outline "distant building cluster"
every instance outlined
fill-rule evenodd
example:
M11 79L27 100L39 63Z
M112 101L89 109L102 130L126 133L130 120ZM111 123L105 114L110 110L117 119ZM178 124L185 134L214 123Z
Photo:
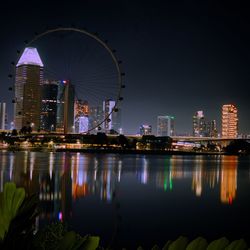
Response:
M231 104L226 104L222 106L221 121L221 137L224 138L237 138L238 136L238 111L235 105ZM193 117L193 136L198 137L218 137L218 132L215 120L207 121L205 118L203 111L197 111Z
M23 52L16 66L15 88L14 111L14 122L11 122L11 129L15 129L20 130L24 127L31 127L33 131L67 133L84 133L95 127L96 132L100 130L106 133L121 133L121 112L113 112L116 108L116 104L114 100L110 99L102 100L97 106L89 103L89 100L80 100L76 98L75 87L72 82L66 79L62 80L48 79L44 79L44 65L36 48L27 47ZM221 134L219 134L216 120L208 120L205 116L203 110L196 111L192 118L192 136L197 137L211 137L236 138L239 136L238 129L238 108L233 104L223 104L221 112ZM175 136L175 117L171 115L157 115L156 134L158 137ZM6 103L0 101L0 130L7 130L7 120ZM142 124L139 129L139 135L153 135L152 125L148 124Z
M90 129L96 127L97 130L103 130L108 133L112 130L119 131L121 124L120 112L113 112L115 105L115 101L110 99L104 100L99 106L94 107L86 100L80 100L76 99L75 91L75 86L68 80L58 80L44 79L44 66L42 61L36 48L29 47L24 50L16 66L15 94L14 107L14 126L18 131L25 126L30 127L35 131L41 131L50 132L52 131L64 133L81 133L86 132ZM2 118L2 113L5 112L5 104L1 105L0 113L1 115L1 128L3 127ZM104 121L101 126L98 125Z
M231 104L226 104L222 106L221 121L222 126L221 130L221 134L219 134L217 125L216 120L207 120L202 110L195 112L192 118L192 136L197 137L211 137L234 138L238 138L238 111L235 105ZM175 129L175 120L174 116L166 115L162 115L157 117L157 128L156 135L160 137L161 136L176 136ZM152 125L140 125L140 135L152 135Z
M218 137L218 134L216 122L215 120L207 121L205 118L203 111L198 111L194 114L193 119L193 136L198 137Z

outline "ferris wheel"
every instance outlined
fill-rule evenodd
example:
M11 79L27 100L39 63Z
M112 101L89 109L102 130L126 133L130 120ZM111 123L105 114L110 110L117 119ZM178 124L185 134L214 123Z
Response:
M88 133L96 131L107 131L111 129L115 130L119 128L113 126L118 124L118 119L114 122L114 117L119 117L118 113L120 112L122 98L122 89L126 87L123 82L124 78L124 74L121 68L122 61L117 59L116 51L109 46L107 40L102 40L97 33L92 33L84 29L73 27L56 27L58 28L49 29L41 33L36 33L34 37L29 41L25 41L25 48L21 51L16 51L19 55L17 61L11 63L16 69L25 56L24 53L28 53L34 48L39 54L39 64L42 68L42 83L47 83L60 85L61 84L70 84L74 92L74 122L78 123L77 132L74 123L72 132L83 133ZM22 116L23 109L15 96L12 102L19 108L18 115ZM58 119L58 109L60 108L60 101L57 94L57 121ZM18 91L16 84L15 87L9 87L10 90ZM51 127L55 132L57 124L52 124ZM68 114L64 110L64 117ZM64 95L65 87L61 94ZM13 78L12 73L8 77ZM64 99L61 103L67 102Z

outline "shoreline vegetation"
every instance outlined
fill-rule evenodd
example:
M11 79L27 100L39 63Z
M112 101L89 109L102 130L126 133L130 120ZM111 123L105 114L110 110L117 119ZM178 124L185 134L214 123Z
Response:
M250 142L246 139L229 139L225 140L216 138L196 138L176 139L166 136L156 136L152 135L136 136L112 135L106 135L105 133L89 134L56 134L27 133L23 134L11 133L2 133L0 135L0 150L19 151L26 151L59 152L72 152L95 153L133 154L170 155L250 155Z

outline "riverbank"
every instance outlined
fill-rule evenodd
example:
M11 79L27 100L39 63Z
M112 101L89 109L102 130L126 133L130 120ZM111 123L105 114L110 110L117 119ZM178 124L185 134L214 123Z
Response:
M79 152L84 153L105 154L133 154L154 155L227 155L229 154L225 152L203 151L198 151L176 150L147 150L125 149L120 149L114 148L116 149L108 148L59 148L37 147L31 147L27 148L15 147L10 147L6 148L0 148L0 150L14 151L22 151L43 152Z

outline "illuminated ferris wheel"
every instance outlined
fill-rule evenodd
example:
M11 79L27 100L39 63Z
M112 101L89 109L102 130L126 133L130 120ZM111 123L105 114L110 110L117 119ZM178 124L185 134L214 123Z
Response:
M123 99L122 94L122 89L126 87L123 83L123 78L124 74L121 69L121 61L117 59L116 51L110 48L107 40L102 40L97 33L92 33L86 30L73 27L57 27L59 28L49 29L39 34L37 34L29 41L25 41L25 47L22 51L18 51L19 55L17 62L11 64L15 67L15 84L14 88L9 88L15 91L15 96L14 100L16 116L22 119L28 113L25 109L24 96L18 96L18 91L25 93L25 87L19 87L26 85L19 79L24 79L23 74L30 71L29 65L41 67L39 73L41 89L41 111L40 120L34 123L41 123L38 127L45 131L56 131L68 133L87 133L97 131L103 131L107 132L111 130L118 131L120 123L120 103ZM37 99L34 90L32 96L30 93L28 99ZM52 112L54 117L52 123L48 118ZM29 109L32 105L25 104ZM20 70L23 65L24 69ZM74 116L72 119L72 112Z

